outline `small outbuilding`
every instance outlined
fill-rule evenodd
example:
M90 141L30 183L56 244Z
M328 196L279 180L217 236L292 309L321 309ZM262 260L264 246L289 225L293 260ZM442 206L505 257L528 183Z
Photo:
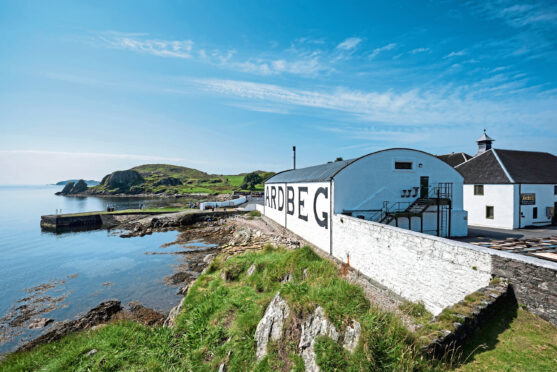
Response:
M463 210L463 200L462 196L463 176L452 167L432 154L412 149L396 148L376 152L354 159L337 161L311 167L282 171L265 182L265 200L264 214L278 223L323 249L330 249L334 235L333 216L345 215L443 237L467 236L467 212Z

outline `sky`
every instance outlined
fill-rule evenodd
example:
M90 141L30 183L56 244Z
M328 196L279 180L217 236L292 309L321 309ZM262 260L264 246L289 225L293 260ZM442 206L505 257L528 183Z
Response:
M409 147L437 154L463 151L475 155L477 139L486 128L498 148L557 152L557 4L553 1L280 1L140 1L0 1L0 184L43 184L71 178L100 179L107 173L145 163L171 163L221 175L255 170L278 171L292 167L292 145L297 145L297 166L312 166L340 157L348 159L386 148Z

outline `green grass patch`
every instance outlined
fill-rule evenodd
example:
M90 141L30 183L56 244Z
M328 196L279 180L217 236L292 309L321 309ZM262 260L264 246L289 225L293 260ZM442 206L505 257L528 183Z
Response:
M462 357L466 362L455 370L462 372L475 371L554 371L557 364L557 327L528 312L517 307L508 307L499 314L497 318L484 327L463 346Z

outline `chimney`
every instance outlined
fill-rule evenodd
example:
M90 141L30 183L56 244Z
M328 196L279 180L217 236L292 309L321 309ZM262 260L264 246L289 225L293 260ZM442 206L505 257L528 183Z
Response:
M482 136L476 141L478 144L478 151L475 156L477 156L491 149L492 148L492 144L495 140L489 137L486 133L486 129L484 129L484 132Z
M296 169L296 146L293 146L293 169Z

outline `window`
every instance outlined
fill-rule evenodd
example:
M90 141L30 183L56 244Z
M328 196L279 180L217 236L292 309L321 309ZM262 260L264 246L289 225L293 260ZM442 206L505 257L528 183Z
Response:
M412 162L402 162L396 161L395 164L395 169L411 170L412 168Z
M557 185L555 185L554 188L554 195L557 195Z
M533 209L533 219L537 219L538 217L538 209L539 208L535 207Z
M494 219L494 207L492 206L486 206L486 219Z
M474 195L484 195L484 185L474 185Z

